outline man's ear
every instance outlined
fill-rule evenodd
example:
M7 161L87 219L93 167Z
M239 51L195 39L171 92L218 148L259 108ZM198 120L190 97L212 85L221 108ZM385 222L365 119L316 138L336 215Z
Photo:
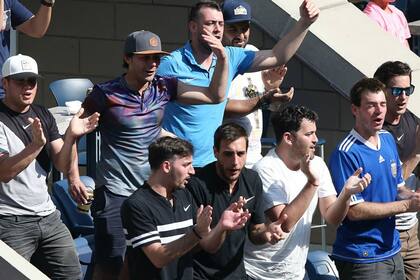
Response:
M357 112L358 107L356 105L352 104L351 105L351 111L353 116L355 117Z
M131 57L126 55L125 54L123 58L125 63L129 65L130 63L129 64L130 60L131 62L132 56Z
M196 32L197 30L197 26L198 26L196 22L192 20L191 19L188 23L188 28L190 32Z
M161 164L161 168L164 173L167 174L169 173L171 169L171 165L170 161L165 161Z
M283 141L289 145L292 145L293 143L293 137L292 133L288 132L285 132L283 135Z

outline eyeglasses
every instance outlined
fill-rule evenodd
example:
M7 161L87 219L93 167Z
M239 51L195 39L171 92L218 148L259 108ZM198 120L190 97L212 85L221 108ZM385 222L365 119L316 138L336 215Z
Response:
M37 78L33 77L31 78L27 78L19 79L11 78L18 86L22 86L29 85L30 87L34 87L37 83Z
M399 96L404 92L406 96L409 96L414 93L415 86L414 85L410 85L410 86L405 88L399 87L391 87L389 88L391 93L394 97L398 97Z

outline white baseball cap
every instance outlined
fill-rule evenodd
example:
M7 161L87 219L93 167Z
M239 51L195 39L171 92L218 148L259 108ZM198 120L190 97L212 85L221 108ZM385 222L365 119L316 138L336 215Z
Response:
M4 63L2 69L2 77L4 78L8 77L16 79L22 79L35 77L36 78L42 77L38 73L38 67L36 61L32 57L20 54L13 56L9 57Z

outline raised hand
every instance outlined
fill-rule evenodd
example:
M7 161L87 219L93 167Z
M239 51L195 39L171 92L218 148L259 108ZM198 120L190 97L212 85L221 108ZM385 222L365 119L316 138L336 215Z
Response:
M88 117L82 118L80 118L84 112L84 108L82 107L79 111L72 119L69 125L68 130L74 137L80 137L86 134L91 132L97 127L99 119L100 114L98 113L94 113Z
M304 0L301 5L299 9L301 18L308 26L315 22L319 16L320 11L317 7L312 0Z
M231 231L239 229L244 227L249 219L251 215L248 211L248 210L243 211L242 209L243 205L241 207L241 202L234 202L223 212L219 222L223 230Z
M266 230L265 234L268 242L273 245L277 243L277 242L286 238L287 234L281 229L281 225L285 222L287 218L287 214L281 214L280 218L276 221L269 224Z
M282 83L287 72L287 68L285 65L281 65L281 66L267 70L262 71L262 79L266 90L275 89L280 88L281 83Z
M301 171L305 174L309 182L313 185L318 186L319 184L319 178L316 172L312 162L313 156L313 154L305 154L301 159L300 163L300 167Z
M209 31L205 29L203 30L204 34L202 36L205 41L209 44L209 46L218 59L225 59L226 57L226 55L224 47L222 44L221 40L216 37Z
M371 175L367 172L361 179L359 176L362 172L363 170L360 166L353 174L353 175L348 178L344 186L347 192L351 195L364 191L365 188L370 184L371 180Z
M37 147L43 147L46 143L46 139L43 131L42 126L40 119L36 117L35 119L32 118L28 118L28 120L31 124L32 134L32 143Z
M210 226L212 219L212 207L208 204L205 208L203 205L199 205L201 206L197 209L196 220L196 229L199 235L202 237L206 236L210 231Z
M290 101L293 97L294 93L294 89L292 86L288 92L284 93L278 88L274 89L268 90L268 93L266 95L270 100L271 105L272 104L277 103L286 103Z

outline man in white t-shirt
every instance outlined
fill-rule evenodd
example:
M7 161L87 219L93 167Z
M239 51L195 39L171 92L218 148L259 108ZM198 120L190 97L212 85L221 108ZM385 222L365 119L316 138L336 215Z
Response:
M314 156L316 144L318 140L316 133L317 114L309 109L302 106L290 106L272 116L272 122L276 137L277 145L264 158L254 165L254 169L259 173L263 183L263 196L266 216L270 220L277 220L279 216L287 215L286 221L282 225L282 230L288 233L285 239L273 246L257 245L247 242L245 248L245 265L248 276L252 279L303 279L305 274L305 265L309 246L312 217L317 205L318 199L321 213L328 223L338 225L345 217L348 209L351 195L361 191L370 183L370 174L366 175L360 179L361 169L356 170L354 174L348 179L342 192L336 198L336 192L328 168L321 157Z
M281 94L279 87L286 73L287 69L285 66L259 72L246 73L239 75L232 81L228 95L229 100L226 107L224 122L234 122L242 126L247 131L249 143L247 153L246 167L251 168L256 162L262 158L261 151L261 138L263 130L263 116L261 106L267 106L270 102L271 98L267 98L265 103L260 101L252 112L247 114L249 111L244 110L243 102L235 102L235 100L246 100L257 96L272 95L276 93ZM224 46L232 46L254 51L258 51L258 48L248 43L250 32L250 23L252 19L250 5L242 0L227 0L222 3L222 10L225 24L222 41ZM293 96L293 88L285 94L281 101L286 102L290 101Z

